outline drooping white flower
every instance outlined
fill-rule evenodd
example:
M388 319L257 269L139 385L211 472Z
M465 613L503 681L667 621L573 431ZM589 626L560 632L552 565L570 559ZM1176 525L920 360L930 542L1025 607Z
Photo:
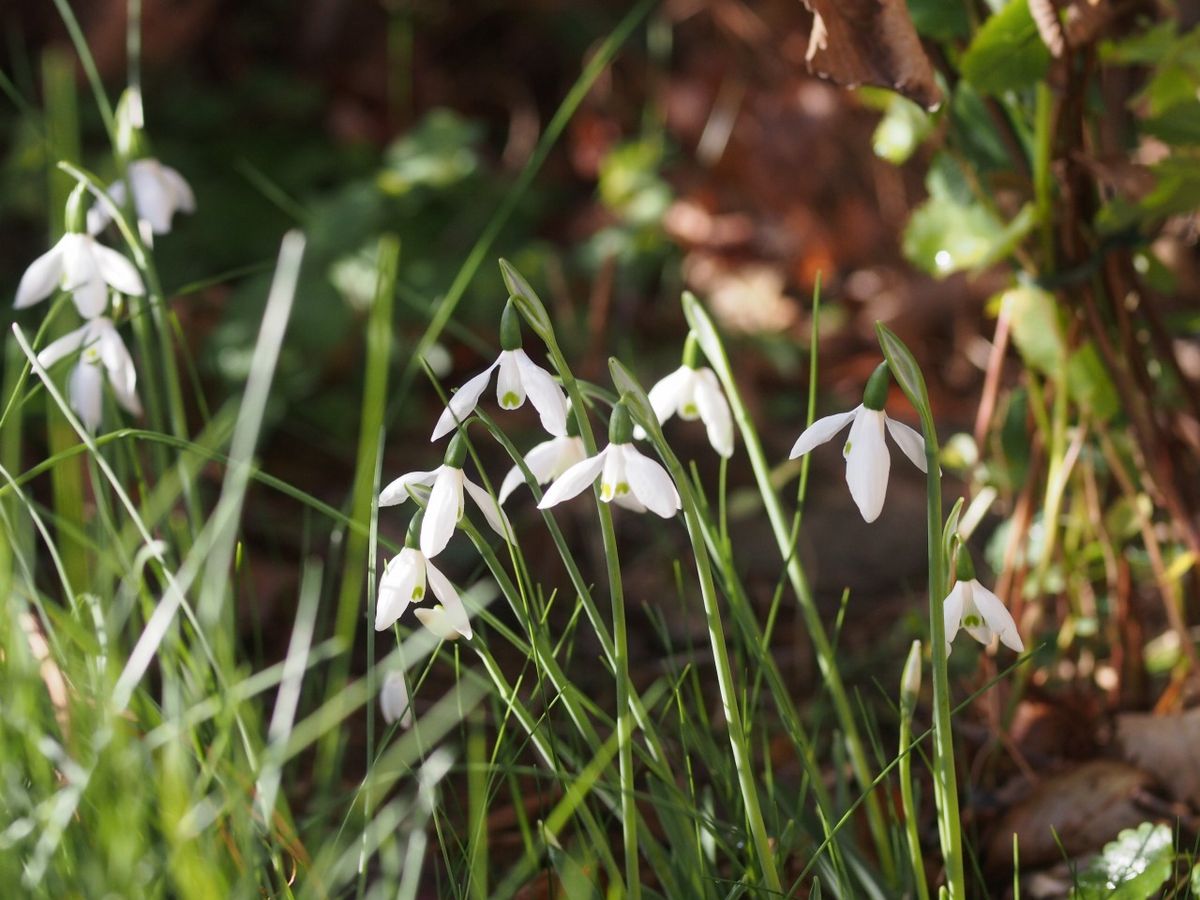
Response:
M998 596L980 584L976 577L969 550L960 544L957 552L956 571L957 581L943 602L944 624L947 656L951 650L951 643L961 627L975 639L986 645L990 643L993 636L998 636L1003 644L1018 653L1023 652L1024 646L1013 618Z
M381 711L385 721L389 724L399 721L400 727L408 729L412 724L413 718L410 701L404 674L399 671L391 671L386 677L380 692L380 703Z
M618 402L614 407L610 430L610 442L601 452L570 467L549 488L538 505L538 509L546 509L576 496L600 478L600 499L605 502L613 502L640 513L649 510L664 518L671 518L681 507L680 497L670 475L659 463L642 455L631 442L632 426L623 402Z
M444 464L433 471L418 471L407 473L388 484L380 494L379 506L391 506L405 502L413 493L413 488L430 488L424 512L423 525L420 532L420 547L425 556L432 558L444 549L464 512L464 493L470 496L488 523L501 536L510 541L514 532L498 502L483 488L466 477L462 467L466 451L465 441L457 434L448 448Z
M407 546L388 563L380 582L374 629L378 631L387 629L399 619L412 603L419 603L425 598L427 587L441 603L451 624L456 632L469 640L473 634L466 611L458 594L446 576L429 561L425 554L415 547Z
M535 445L524 457L524 462L539 485L544 485L557 478L573 465L585 459L586 453L582 439L578 435L557 437ZM514 466L506 475L501 485L498 495L498 500L502 505L507 498L516 488L526 482L520 467Z
M68 385L68 395L71 405L87 428L94 431L101 424L103 404L103 382L105 373L117 400L122 407L135 416L141 415L142 409L136 390L136 372L130 355L111 320L99 316L52 342L39 353L37 358L40 365L47 369L69 355L82 349L80 357L71 374Z
M423 626L441 640L448 641L456 641L463 635L458 626L453 615L441 603L431 607L414 607L414 613Z
M189 184L178 171L150 157L132 160L128 165L128 184L132 185L133 203L142 232L148 231L152 234L165 234L170 232L175 212L193 213L196 207L194 194ZM103 230L112 219L111 211L103 201L97 201L87 213L87 230L94 235ZM121 179L108 186L107 193L117 207L124 206L128 200L127 180Z
M549 372L534 363L521 347L519 315L510 301L503 311L501 322L501 339L502 351L492 365L466 382L454 393L436 424L430 441L436 441L450 432L472 412L490 381L492 372L498 368L496 396L501 409L511 410L519 408L528 397L539 415L543 428L553 436L566 436L567 401L563 390Z
M734 436L731 412L716 375L710 368L696 365L697 346L694 336L689 334L685 347L683 365L656 383L649 392L649 400L659 422L663 423L674 414L687 422L698 418L704 423L710 444L724 458L732 457ZM645 431L639 427L633 432L638 439L646 438Z
M90 320L101 315L107 307L110 287L124 294L139 296L144 293L143 280L134 265L120 253L102 245L90 235L68 232L48 251L33 261L25 272L19 284L14 305L18 309L27 307L46 299L58 286L71 293L76 307L81 316Z
M790 458L797 458L831 439L848 424L852 423L848 439L842 451L846 459L846 478L852 497L866 522L872 522L879 516L885 499L890 470L890 455L884 440L885 429L911 462L923 472L927 471L924 438L912 428L887 416L883 411L888 375L885 362L873 374L864 393L864 402L853 410L818 419L801 434L792 449Z

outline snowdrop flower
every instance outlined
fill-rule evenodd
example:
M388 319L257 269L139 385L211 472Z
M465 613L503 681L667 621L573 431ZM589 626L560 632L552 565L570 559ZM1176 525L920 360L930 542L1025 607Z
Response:
M423 626L441 640L446 641L457 641L462 634L455 622L454 618L444 605L439 604L432 607L414 607L414 613Z
M425 508L424 524L420 533L420 548L426 557L436 556L447 545L455 527L464 514L464 492L470 496L489 524L501 536L510 541L513 530L497 501L484 489L467 478L462 469L466 453L466 443L462 435L456 435L449 445L443 465L432 471L419 471L407 473L388 484L380 494L379 506L390 506L402 503L414 494L414 488L430 488Z
M536 445L524 456L524 463L539 485L544 485L557 478L572 466L584 460L587 454L582 440L578 435L568 435L554 438ZM498 500L502 505L515 489L526 482L524 475L519 466L514 466L506 475L501 485L498 495Z
M428 556L419 549L417 535L422 529L423 511L419 511L410 522L405 548L387 564L380 582L375 622L375 630L382 631L394 624L412 603L419 603L425 598L427 586L441 603L447 621L456 632L469 640L472 636L472 630L463 604L457 592L446 576L429 561Z
M392 671L385 678L380 694L380 705L382 714L386 723L391 724L398 721L401 727L406 729L411 727L413 719L409 696L403 672L397 671Z
M118 180L108 187L107 192L116 207L124 207L129 200L130 189L141 235L147 243L151 243L152 235L169 233L175 212L195 212L195 198L191 187L178 171L161 163L150 155L144 132L144 116L140 91L131 87L123 93L116 112L118 153L126 163L126 179ZM112 220L112 210L105 201L101 200L93 205L87 216L87 231L95 236Z
M696 367L696 340L690 333L685 345L683 365L656 383L649 392L649 399L660 424L676 414L683 420L692 421L698 418L704 423L710 444L724 458L732 457L734 436L732 418L729 406L716 376L709 367ZM646 438L645 430L639 427L633 432L636 439Z
M103 403L103 379L106 374L117 400L122 407L135 416L141 415L142 409L136 390L136 374L131 357L111 320L99 316L52 342L38 354L38 364L48 369L67 356L81 349L82 353L69 378L68 393L71 406L89 430L95 431L101 423Z
M58 286L70 293L81 317L92 319L102 314L107 307L110 287L123 294L141 295L145 292L142 279L134 265L120 253L100 244L89 234L81 233L80 212L84 185L80 184L73 190L67 205L67 233L48 251L33 261L20 279L14 306L18 309L25 308L48 298Z
M543 427L552 436L566 436L567 400L562 389L547 371L534 363L522 349L519 315L509 300L502 315L500 331L502 352L492 365L463 384L452 397L436 425L430 441L436 441L450 432L472 412L490 381L492 372L499 368L497 379L497 399L502 409L511 410L521 407L527 396L538 413Z
M664 518L671 518L681 507L681 501L671 477L661 465L640 453L632 444L632 423L624 403L619 401L614 407L610 425L610 443L604 450L571 466L551 486L538 505L538 509L547 509L578 495L600 476L600 499L605 502L613 502L640 513L649 510Z
M1004 645L1019 653L1025 650L1015 622L1001 600L992 592L982 586L976 577L968 549L960 544L957 562L957 582L945 599L943 607L946 647L947 656L951 651L951 642L962 626L971 636L985 645L989 644L993 636L997 636Z
M890 470L890 456L884 441L885 428L895 442L914 465L923 472L927 471L924 438L912 428L888 417L883 411L888 386L889 372L886 362L879 365L867 383L862 404L850 411L818 419L802 433L792 449L790 458L797 458L832 438L847 425L851 424L849 436L843 450L846 461L846 478L852 497L866 522L872 522L879 516L884 503Z

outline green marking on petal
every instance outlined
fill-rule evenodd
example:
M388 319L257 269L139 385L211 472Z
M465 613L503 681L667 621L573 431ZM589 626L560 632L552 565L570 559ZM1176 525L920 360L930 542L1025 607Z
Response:
M506 409L515 409L519 407L520 403L519 397L513 392L510 391L505 393L501 400L501 406Z
M683 406L682 415L692 417L699 416L699 410L695 403L688 403Z
M618 496L628 494L630 493L630 487L628 483L622 482L617 485L616 489L616 493Z
M971 614L964 617L962 621L965 627L970 628L981 626L983 624L981 617Z
M410 598L415 601L419 601L423 598L425 591L424 587L420 585L415 585Z
M850 454L852 445L850 441L847 441L843 448L843 456L847 458Z
M601 482L601 499L605 501L610 501L613 497L614 493L612 484Z

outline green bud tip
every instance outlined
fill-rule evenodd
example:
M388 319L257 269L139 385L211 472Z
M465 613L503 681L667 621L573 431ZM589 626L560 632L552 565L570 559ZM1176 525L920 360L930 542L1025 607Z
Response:
M506 303L501 317L500 332L500 338L501 346L504 351L514 351L522 348L521 327L521 317L511 296Z
M609 442L614 445L631 443L633 438L633 424L627 407L623 399L614 405L609 425Z
M698 341L694 331L689 331L683 350L682 357L682 364L690 369L694 369L698 368L697 362L699 350Z
M878 365L868 380L863 395L863 405L869 410L880 411L884 409L890 384L890 371L885 360Z
M920 691L922 675L921 642L918 640L914 640L904 666L901 683L901 699L907 704L914 704Z
M419 507L410 521L407 532L405 543L405 548L419 549L419 539L424 516L424 509Z
M445 464L458 469L462 469L467 453L467 444L465 436L461 430L456 432L449 443L444 459Z
M958 581L969 581L974 580L976 576L970 552L966 545L960 542L958 548L956 559L956 576Z
M87 193L87 185L83 182L78 182L68 197L65 210L65 228L68 233L80 234L86 232L86 212L85 205Z

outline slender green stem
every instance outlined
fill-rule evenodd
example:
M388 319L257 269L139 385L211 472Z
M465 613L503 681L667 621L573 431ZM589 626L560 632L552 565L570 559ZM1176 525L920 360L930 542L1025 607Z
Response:
M919 694L921 663L920 642L915 640L904 669L904 676L901 689L899 747L899 778L910 864L917 893L918 900L930 900L918 830L918 812L913 790L912 759L909 748L912 743L912 721Z

